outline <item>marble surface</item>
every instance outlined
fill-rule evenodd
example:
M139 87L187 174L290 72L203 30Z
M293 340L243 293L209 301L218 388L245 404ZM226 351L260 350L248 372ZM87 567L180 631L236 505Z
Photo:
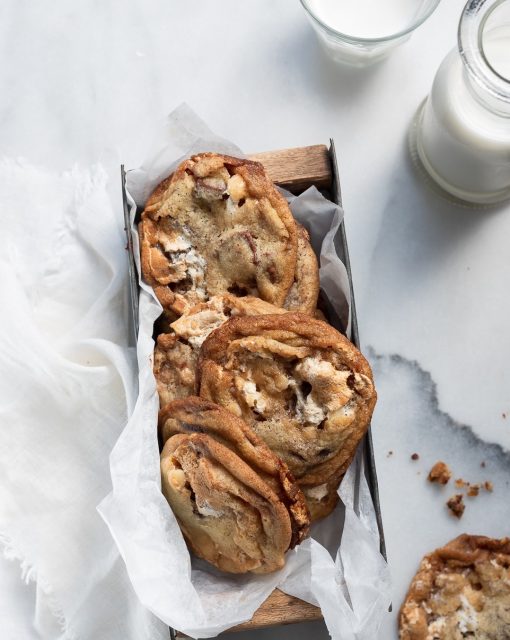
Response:
M157 122L182 101L187 101L210 126L249 152L327 142L333 136L337 146L362 341L374 368L380 397L373 424L385 532L394 585L394 609L383 625L381 640L396 638L395 615L421 555L464 531L497 536L508 535L510 466L510 399L508 311L510 205L483 211L454 206L429 189L413 168L407 150L407 135L414 113L428 91L439 63L454 44L462 0L443 1L431 19L385 62L361 71L336 66L323 56L298 0L224 0L220 3L193 0L103 1L23 3L5 0L0 5L0 85L4 90L0 108L0 151L7 156L22 156L33 162L60 169L102 161L111 175L111 193L120 210L118 165L135 166L142 160ZM494 492L467 499L466 513L460 522L449 516L444 504L455 487L439 488L426 483L427 472L438 458L449 463L456 478L494 481ZM33 593L19 581L19 574L9 564L0 582L13 624L26 625ZM328 637L321 623L296 628L246 634L243 638Z

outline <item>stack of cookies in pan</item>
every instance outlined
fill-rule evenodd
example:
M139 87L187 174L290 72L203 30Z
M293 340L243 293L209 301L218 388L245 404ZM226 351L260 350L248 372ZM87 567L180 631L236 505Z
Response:
M363 355L340 333L316 316L319 281L317 260L305 229L294 220L286 201L270 181L260 163L204 152L185 161L149 197L139 227L143 276L163 306L154 356L154 369L160 400L159 433L161 445L162 489L193 552L224 571L266 573L283 567L285 554L307 535L310 521L327 516L337 503L337 488L369 423L376 399L371 370Z

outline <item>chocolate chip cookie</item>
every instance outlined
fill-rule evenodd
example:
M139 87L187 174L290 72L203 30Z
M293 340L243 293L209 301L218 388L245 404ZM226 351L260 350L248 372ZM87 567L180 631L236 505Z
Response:
M301 313L232 318L211 334L202 345L198 362L197 379L200 396L223 406L244 419L278 456L284 460L303 489L328 485L321 499L330 502L332 478L338 483L353 458L357 445L367 430L376 399L370 366L356 347L330 325Z
M288 470L242 422L223 408L197 398L189 398L168 404L160 415L160 425L165 443L161 456L162 490L178 521L184 536L194 553L224 571L235 573L269 573L284 566L286 552L307 534L309 519L303 497Z
M400 611L399 640L460 640L464 638L483 640L507 640L510 636L510 538L496 539L464 534L424 557L410 587Z
M164 309L181 314L192 305L209 300L212 296L229 292L237 296L253 295L278 306L282 306L293 283L296 269L297 247L297 233L296 224L285 199L276 189L260 163L212 153L202 153L185 160L172 175L159 185L146 204L139 227L141 248L141 264L143 277L153 288Z

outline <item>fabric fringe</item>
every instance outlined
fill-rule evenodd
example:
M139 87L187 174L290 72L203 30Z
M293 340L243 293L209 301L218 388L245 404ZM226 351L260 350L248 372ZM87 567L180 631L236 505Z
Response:
M36 583L43 593L46 599L46 603L51 614L56 621L66 640L80 640L79 636L72 630L50 585L42 578L38 574L36 567L32 566L13 542L7 535L0 533L0 549L3 557L8 561L14 561L20 563L21 579L27 585L32 582Z

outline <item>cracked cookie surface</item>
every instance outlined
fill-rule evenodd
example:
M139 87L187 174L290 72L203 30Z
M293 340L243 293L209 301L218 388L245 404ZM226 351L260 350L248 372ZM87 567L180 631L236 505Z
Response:
M293 283L296 269L297 247L297 228L285 198L276 190L260 163L211 153L203 153L192 157L182 163L173 174L159 185L146 204L139 227L141 248L141 262L143 277L153 288L164 309L180 314L190 307L215 295L229 292L237 296L253 295L281 307Z

